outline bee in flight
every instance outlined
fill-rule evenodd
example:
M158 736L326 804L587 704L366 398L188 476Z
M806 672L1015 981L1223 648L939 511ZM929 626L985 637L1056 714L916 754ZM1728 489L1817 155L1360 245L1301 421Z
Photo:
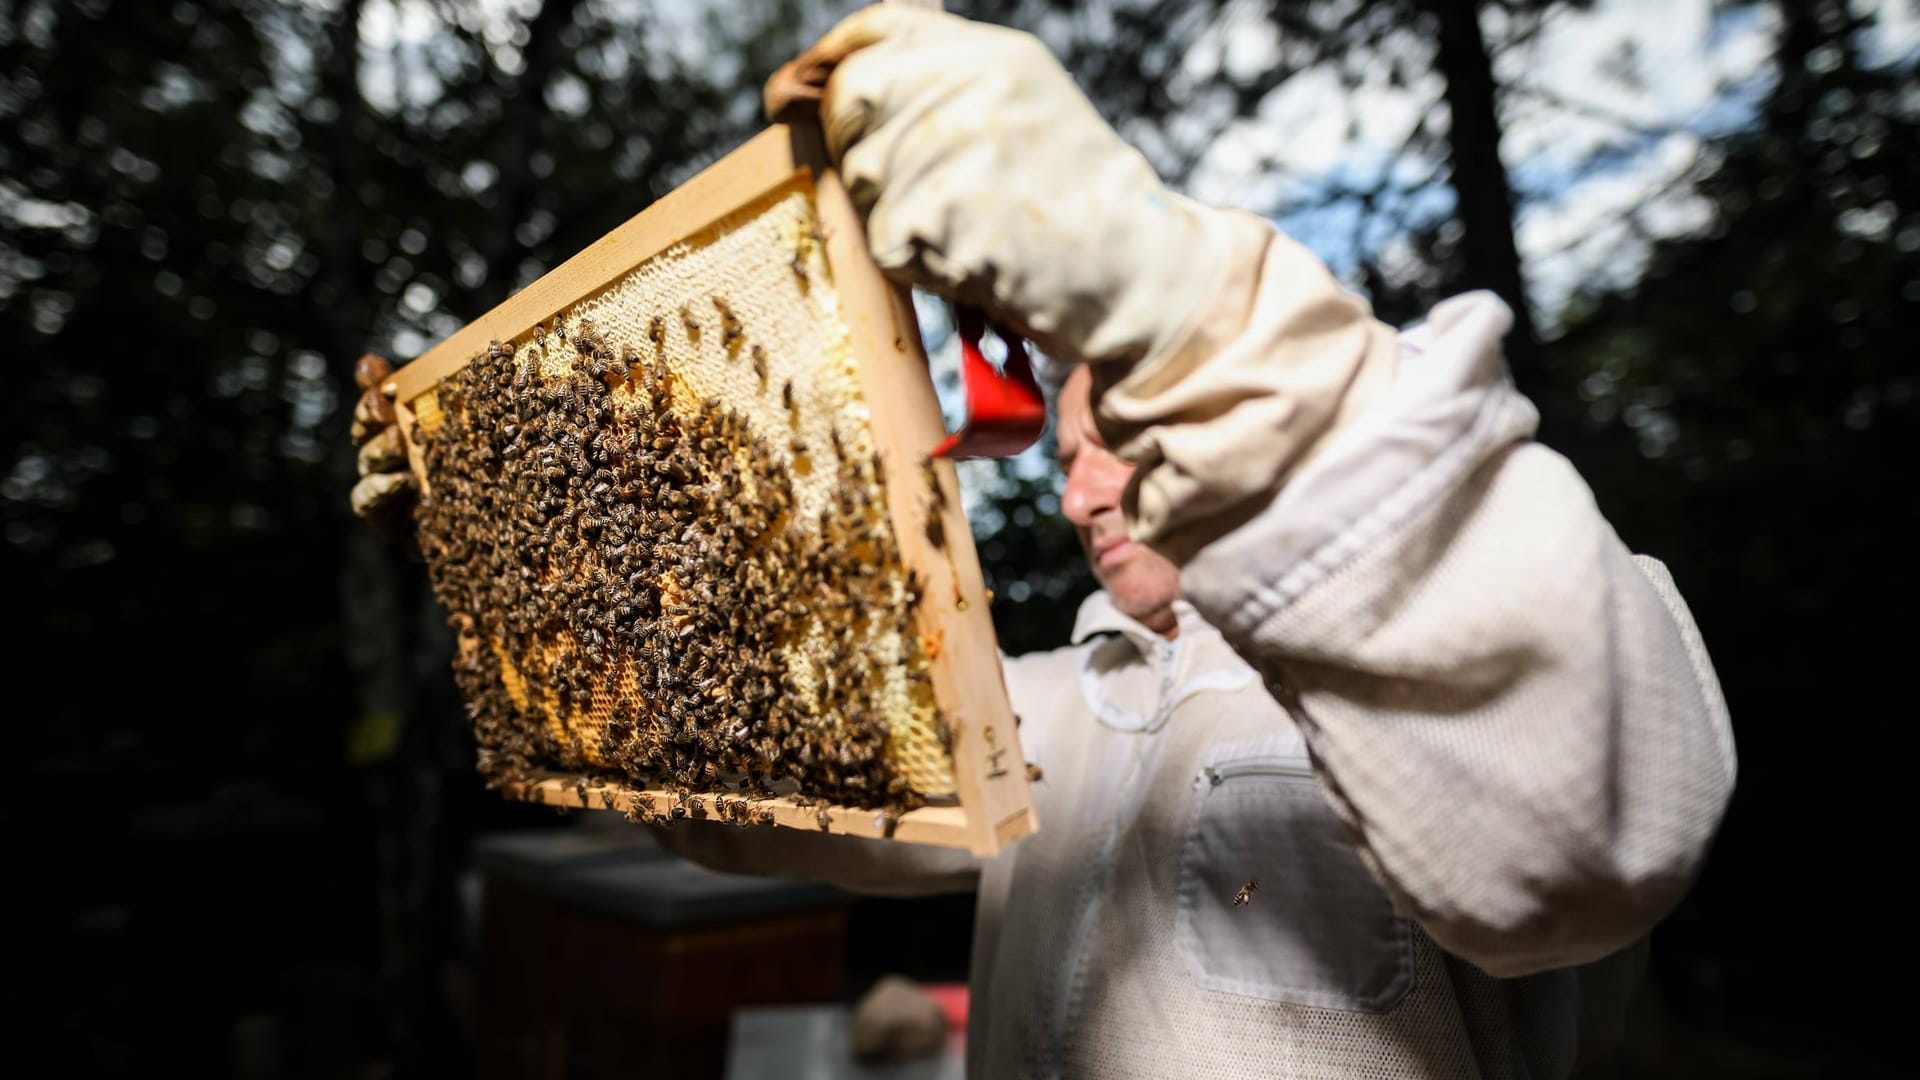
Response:
M1238 890L1233 897L1233 906L1244 906L1250 902L1257 888L1257 879L1252 879Z

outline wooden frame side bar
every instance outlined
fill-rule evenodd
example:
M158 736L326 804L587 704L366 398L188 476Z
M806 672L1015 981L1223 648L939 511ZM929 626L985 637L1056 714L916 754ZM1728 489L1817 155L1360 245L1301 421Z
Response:
M987 594L952 461L929 459L929 454L947 433L907 290L885 280L873 267L860 218L837 172L829 167L818 170L814 195L829 263L858 366L874 439L884 460L889 514L904 564L923 583L918 618L924 647L944 653L943 662L932 667L935 695L949 726L958 798L966 813L971 848L986 856L1037 827L1014 716L1008 703ZM806 144L820 136L810 129L795 129L805 157L824 156L824 151Z

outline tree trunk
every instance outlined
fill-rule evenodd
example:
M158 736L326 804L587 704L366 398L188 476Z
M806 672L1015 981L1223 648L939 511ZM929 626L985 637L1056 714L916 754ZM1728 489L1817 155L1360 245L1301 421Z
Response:
M1513 226L1513 200L1508 174L1499 153L1500 130L1491 60L1479 24L1480 0L1420 0L1437 21L1438 67L1446 82L1445 96L1450 114L1449 139L1451 176L1463 230L1464 285L1493 290L1514 310L1515 322L1506 344L1509 363L1523 392L1537 375L1537 337L1527 297Z
M515 233L535 207L539 181L534 175L530 158L538 148L547 107L544 95L548 84L567 58L559 34L571 23L581 0L547 0L527 24L528 42L523 52L524 67L511 88L505 92L506 106L499 131L497 159L499 215L491 236L484 241L485 277L475 293L476 315L492 308L510 295L521 249Z
M442 618L417 569L394 544L349 520L339 596L347 665L354 679L364 792L375 854L375 907L379 928L377 988L388 1069L396 1077L434 1075L463 1057L445 981L455 942L453 883L462 842L447 814L449 776L465 765L446 748L461 719L458 703L448 703L423 674L431 669L448 685L449 634L433 632ZM325 349L348 404L333 429L338 498L344 508L356 458L345 428L353 397L351 370L358 356L372 345L377 310L370 267L360 253L367 227L361 186L369 176L362 139L366 105L359 88L359 20L365 0L345 0L328 30L329 51L319 74L321 92L336 106L332 116L314 135L328 163L332 207L323 252L326 266L315 299L330 311Z
M357 185L363 172L358 128L365 108L358 86L359 39L357 30L364 0L345 0L328 31L328 55L318 75L319 91L336 108L331 119L315 133L315 145L326 161L331 205L323 255L325 268L314 298L330 312L329 360L336 372L349 376L358 357L368 343L372 317L365 272L361 270L360 250L365 230L365 215Z

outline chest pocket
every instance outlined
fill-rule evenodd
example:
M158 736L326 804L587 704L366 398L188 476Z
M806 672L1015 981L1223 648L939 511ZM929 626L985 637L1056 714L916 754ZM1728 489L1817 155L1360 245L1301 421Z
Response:
M1195 806L1183 850L1175 944L1202 988L1277 1002L1348 1011L1384 1013L1413 986L1412 926L1393 914L1387 895L1366 869L1304 759L1281 757L1238 757L1206 767L1196 780Z

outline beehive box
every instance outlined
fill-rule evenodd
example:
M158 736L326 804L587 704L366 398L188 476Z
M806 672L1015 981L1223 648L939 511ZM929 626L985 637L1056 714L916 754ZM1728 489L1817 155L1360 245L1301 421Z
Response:
M419 534L437 592L460 636L455 671L476 727L483 773L508 795L557 805L615 809L646 821L709 819L997 850L1035 827L1014 716L1008 705L980 571L950 463L927 457L944 430L909 299L872 264L859 221L812 128L776 125L396 373L390 382L410 460L422 485Z

